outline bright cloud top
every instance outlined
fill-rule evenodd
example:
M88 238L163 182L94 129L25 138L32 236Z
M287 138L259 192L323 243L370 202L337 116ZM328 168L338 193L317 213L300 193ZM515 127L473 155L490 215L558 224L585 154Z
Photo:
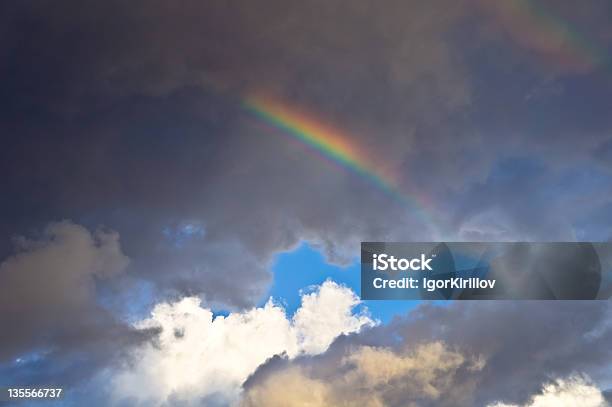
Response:
M299 355L312 355L324 352L337 336L359 331L376 323L363 311L353 314L353 309L360 301L352 290L327 280L312 292L302 296L302 305L290 319L282 307L270 300L265 306L238 313L233 313L226 317L214 317L211 310L200 306L200 300L195 297L187 297L175 303L161 303L154 308L151 317L138 323L137 327L141 329L157 328L161 330L157 343L141 346L133 354L131 363L126 364L113 380L113 391L117 400L128 399L135 404L160 405L169 402L204 400L206 404L226 404L238 399L242 384L259 366L274 355L285 354L291 359Z
M544 385L540 394L533 396L529 402L521 406L513 404L496 403L488 407L573 407L577 406L586 407L607 407L609 405L604 398L600 389L593 384L588 378L581 376L572 376L566 379L558 379L551 383Z

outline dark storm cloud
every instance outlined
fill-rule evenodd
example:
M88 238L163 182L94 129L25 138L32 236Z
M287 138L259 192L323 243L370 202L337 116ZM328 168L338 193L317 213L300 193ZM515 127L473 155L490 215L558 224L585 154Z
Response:
M609 344L612 339L611 309L607 301L592 302L456 303L448 307L425 305L420 307L410 316L360 334L338 339L325 355L298 359L289 362L281 358L274 358L256 372L246 383L246 405L275 405L275 394L289 394L287 388L280 388L281 383L296 389L303 385L313 390L296 396L296 403L308 401L317 406L317 390L325 401L341 399L351 403L379 402L389 406L411 405L426 406L482 406L501 402L526 404L531 396L540 392L542 385L555 379L585 373L596 379L609 380L612 354Z
M394 1L310 2L143 2L21 1L0 5L0 105L2 199L0 203L0 254L4 260L11 255L10 236L31 234L53 219L70 219L93 230L100 224L120 232L122 252L132 260L125 271L95 285L109 285L130 301L132 282L153 282L157 295L200 294L208 304L243 308L258 301L270 282L269 266L273 255L305 239L322 248L333 261L345 261L355 255L360 240L427 240L433 236L425 220L353 175L321 162L302 147L291 144L247 114L240 105L245 92L260 89L316 112L372 151L385 166L398 170L403 188L426 196L445 222L440 235L447 238L528 239L573 238L577 221L588 236L609 238L609 175L607 163L610 134L610 81L606 66L591 65L577 71L521 42L477 3L440 0L430 2ZM581 5L575 26L606 47L605 4ZM17 339L30 337L30 326L9 334L10 354L40 344ZM67 300L82 291L57 286L53 299ZM584 178L566 176L575 165L590 166ZM82 312L113 319L88 301ZM192 225L202 232L180 237L180 229ZM555 4L563 17L573 2ZM17 307L23 300L12 296L6 306ZM594 156L602 170L590 169ZM44 280L32 277L40 291ZM575 193L584 184L593 188Z
M350 2L268 3L184 2L179 6L161 2L63 2L22 2L3 5L3 51L2 130L10 139L1 152L2 171L10 176L3 187L10 199L2 202L2 235L30 232L51 219L66 218L94 227L102 223L120 232L135 275L154 282L162 290L203 294L209 302L241 307L256 302L271 279L266 270L273 253L293 247L300 239L308 239L339 261L352 257L360 240L430 238L433 232L414 213L348 173L323 165L305 150L290 144L260 125L239 106L244 93L257 88L278 95L291 103L308 107L354 136L355 141L371 148L378 161L399 173L404 188L425 196L438 211L444 238L468 237L487 220L472 219L476 211L499 218L507 236L536 237L571 236L571 222L558 220L564 208L551 207L546 190L528 197L530 212L516 210L514 185L486 177L499 155L538 156L545 168L571 152L573 161L587 156L609 136L603 131L609 124L604 96L610 85L595 87L600 70L567 79L562 69L544 76L540 67L557 63L524 52L503 29L495 30L477 3L439 1L424 4L413 2ZM178 249L163 235L163 229L190 221L202 223L206 233ZM548 176L532 181L531 191L540 190L560 174L551 170ZM487 197L465 190L487 182ZM588 97L596 102L587 109L578 99ZM598 15L596 4L580 16ZM458 233L467 218L471 222L464 235ZM543 226L534 226L531 217L537 217ZM505 40L504 53L495 54ZM231 284L243 279L240 288Z
M293 247L301 238L310 240L338 260L350 258L362 237L410 236L408 231L421 224L400 205L350 174L322 164L302 149L263 129L239 107L243 93L256 87L274 92L294 103L316 106L332 121L343 123L363 141L381 139L382 160L398 161L400 146L413 144L415 121L423 119L432 128L440 111L444 115L470 101L466 82L443 35L463 12L459 7L412 6L396 3L382 9L367 1L347 7L325 3L303 4L232 5L225 2L187 2L178 7L161 3L63 3L25 3L6 6L5 63L2 68L8 83L3 95L7 132L13 139L2 153L3 171L12 175L5 188L14 199L3 202L3 214L12 220L2 225L6 236L31 229L50 219L66 217L94 227L101 223L119 231L135 272L164 289L203 294L208 301L240 306L255 303L269 282L267 267L273 253ZM188 221L202 222L206 234L177 250L162 233L165 228ZM395 118L389 127L379 125ZM383 204L386 211L372 211Z

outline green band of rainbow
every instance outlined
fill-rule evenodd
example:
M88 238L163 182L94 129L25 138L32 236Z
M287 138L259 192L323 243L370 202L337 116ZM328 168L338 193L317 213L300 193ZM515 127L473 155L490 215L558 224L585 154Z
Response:
M410 208L421 220L427 223L429 227L435 228L431 213L426 207L425 200L414 195L410 195L402 192L396 180L383 170L381 166L371 158L372 154L359 146L355 139L337 129L325 124L319 118L274 99L260 95L251 95L244 100L244 107L258 118L304 144L312 148L327 158L343 166Z

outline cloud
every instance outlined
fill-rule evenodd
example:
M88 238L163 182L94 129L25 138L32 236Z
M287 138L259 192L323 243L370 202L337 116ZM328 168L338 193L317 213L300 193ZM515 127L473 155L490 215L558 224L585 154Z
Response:
M2 35L7 89L2 94L2 132L15 135L0 153L1 170L14 175L4 185L6 195L16 198L0 202L0 235L20 234L55 218L81 219L91 229L103 224L121 233L124 252L131 258L130 275L154 285L156 299L188 295L201 295L207 306L240 309L252 307L265 293L272 279L268 269L275 255L307 240L323 250L331 261L345 263L355 258L360 240L433 240L437 225L441 239L467 239L475 236L530 239L573 238L574 221L587 210L610 201L606 180L581 194L585 201L575 202L579 179L569 187L556 183L567 178L559 170L591 158L610 138L607 100L608 86L573 86L531 68L530 57L509 46L501 37L482 34L496 17L480 13L480 4L467 1L395 1L383 6L371 0L282 4L275 0L232 7L220 2L185 1L180 7L159 1L109 2L89 8L76 1L64 2L61 7L27 2L4 6ZM354 174L323 163L306 148L265 127L241 108L243 96L253 89L275 94L289 105L312 110L315 117L338 128L397 176L400 191L424 203L425 218ZM528 156L541 164L509 178L491 176L504 158ZM203 226L207 233L185 237L179 246L163 232L189 222ZM547 86L561 89L526 101L525 96ZM238 279L246 282L238 288L231 284ZM495 216L493 231L485 225ZM587 110L580 100L593 100Z
M580 302L564 301L528 301L519 303L505 302L466 302L443 308L427 306L421 307L412 317L410 321L400 322L390 332L401 332L402 337L414 342L441 340L452 346L469 353L480 352L487 360L480 382L479 390L475 394L475 402L485 404L499 399L524 401L552 377L566 377L575 372L584 372L598 380L608 380L610 373L607 366L612 358L612 352L608 344L612 337L609 301ZM556 332L553 339L549 332Z
M276 355L286 355L289 359L304 355L314 355L324 352L333 340L340 335L353 333L375 324L365 313L352 313L353 309L359 302L353 291L328 280L311 293L302 295L302 304L293 317L289 319L282 308L271 300L263 307L216 317L209 309L201 308L198 298L188 297L174 303L159 304L154 308L151 317L138 323L138 329L160 329L161 333L154 343L144 345L133 352L125 362L125 366L116 373L112 381L114 389L112 396L118 403L127 400L134 405L164 405L168 403L197 403L226 405L237 398L243 383L262 363Z
M56 4L24 1L0 4L1 106L0 133L8 135L0 153L0 172L6 174L0 206L0 258L9 258L1 273L0 321L13 328L0 339L2 360L51 344L105 359L111 346L118 350L134 332L97 304L92 286L113 285L112 300L126 299L122 313L132 304L135 282L151 288L151 303L187 296L201 298L203 309L230 309L240 316L259 302L269 287L274 256L307 241L324 251L330 261L344 263L355 258L361 240L434 240L433 222L440 228L440 239L537 240L610 239L610 130L608 65L579 69L555 68L563 52L547 59L549 32L534 38L545 25L514 31L504 8L483 14L480 3L468 1L395 1L307 2L267 1L236 6L223 2L107 1L90 4L72 0ZM439 341L455 353L488 355L482 387L473 396L481 404L501 399L523 403L548 377L567 377L572 364L596 376L610 355L604 346L611 334L600 326L602 305L567 304L505 305L479 304L479 308L463 305L442 310L423 306L416 315L428 319L394 324L389 335L413 343ZM426 219L358 176L320 158L257 121L242 108L244 93L259 89L312 112L315 117L338 128L398 176L399 190L424 204ZM579 5L566 1L542 6L553 15L574 17L607 49L610 41L605 1ZM52 219L68 218L84 225L55 232L15 258L7 237L29 233ZM320 332L322 336L305 335L298 346L312 351L323 348L340 326L353 320L341 314L327 326L316 326L307 314L290 323ZM121 235L121 251L115 233L91 232L103 224ZM37 274L52 267L57 280L40 279ZM185 225L196 225L202 232L176 233ZM507 389L495 380L502 371L507 377ZM557 51L564 51L564 42L552 39ZM579 336L592 330L592 343ZM36 316L23 323L19 314ZM72 377L85 375L78 369L72 369ZM552 341L548 332L562 332ZM403 352L386 343L396 355ZM25 261L30 253L39 260Z
M484 406L502 402L524 406L556 400L571 399L572 395L581 394L588 400L601 400L602 394L593 383L606 383L612 378L608 367L612 356L609 345L612 335L609 304L605 301L585 302L477 302L458 302L446 307L422 305L408 316L394 320L390 325L378 327L335 341L326 353L313 357L305 356L293 360L271 359L246 381L242 403L247 406L282 405L284 399L291 405L337 405L341 400L349 405L384 406ZM596 381L576 376L575 372L585 372ZM551 383L551 377L568 378ZM314 389L310 393L298 389L302 387Z
M317 369L310 366L290 366L249 384L245 392L241 405L247 407L271 406L299 406L308 405L313 407L335 405L372 407L398 405L419 405L420 400L434 401L449 393L459 393L463 390L455 386L453 376L461 369L471 371L482 369L484 362L478 358L472 359L450 349L440 342L434 342L398 352L385 348L365 346L358 347L345 354L338 365L328 367L325 373L312 374Z
M50 223L36 239L16 238L17 252L0 263L0 323L4 329L0 339L0 371L8 369L8 377L20 384L44 381L61 376L65 386L83 378L97 366L108 363L114 355L120 353L150 336L150 332L135 330L100 305L96 293L97 282L114 279L126 269L129 259L121 252L118 233L110 231L98 230L92 233L85 228L69 221Z
M3 35L12 87L2 94L4 104L16 108L2 112L7 133L16 134L11 147L0 151L1 170L17 175L6 184L6 194L18 198L0 205L7 222L0 224L1 235L21 233L53 217L85 218L88 226L108 225L121 234L125 252L131 259L130 272L154 284L159 298L175 295L201 295L209 306L237 309L252 307L264 294L271 280L268 268L275 254L292 248L305 239L317 245L336 263L353 259L360 240L415 238L409 231L419 229L421 240L430 233L428 225L397 202L346 171L322 164L311 154L264 129L240 108L243 95L254 88L277 94L289 104L311 108L324 120L344 129L358 143L370 148L373 139L381 137L380 156L404 178L403 163L421 155L418 147L440 118L470 104L469 84L455 55L455 48L444 38L465 12L457 2L425 3L400 1L382 8L375 2L361 0L348 6L328 3L280 5L275 0L256 7L246 4L236 8L219 3L186 2L178 7L159 2L134 2L127 6L111 0L93 9L76 2L69 2L58 8L25 3L5 7L3 28L14 35ZM168 227L190 221L204 224L207 233L178 248L162 234ZM436 165L437 173L456 174L451 168ZM37 21L36 30L22 30L31 21ZM246 282L239 288L231 285L237 278ZM35 191L25 186L34 184L46 186ZM27 112L49 119L34 120Z
M489 407L572 407L576 406L585 407L608 407L609 403L605 400L601 390L590 382L587 378L580 376L572 376L566 379L558 379L550 383L544 385L540 393L533 396L527 403L522 405L498 403L491 404Z
M18 252L0 263L0 323L11 333L0 338L0 360L6 360L12 356L39 347L66 347L82 340L92 340L109 328L118 328L112 317L96 304L95 293L95 279L105 279L120 273L125 269L129 261L119 248L119 236L113 232L98 231L93 234L81 226L66 221L50 224L38 240L18 239Z
M603 393L603 395L604 397L609 404L612 404L612 390L608 390Z
M356 316L352 314L352 309L361 301L350 289L344 288L331 281L326 281L318 290L302 296L302 304L293 317L293 325L297 333L298 343L298 348L307 354L314 354L321 353L326 350L331 342L340 334L346 334L359 331L362 327L372 325L373 321L364 315Z
M482 1L478 1L481 10L491 16L496 24L489 29L499 35L508 36L515 45L534 54L534 63L540 64L549 69L553 68L556 74L585 73L602 68L607 62L604 52L600 47L608 34L602 27L600 14L605 12L604 2L592 1L589 6L577 11L571 2L563 1L552 2L544 1L537 5L519 2L515 3L493 4Z

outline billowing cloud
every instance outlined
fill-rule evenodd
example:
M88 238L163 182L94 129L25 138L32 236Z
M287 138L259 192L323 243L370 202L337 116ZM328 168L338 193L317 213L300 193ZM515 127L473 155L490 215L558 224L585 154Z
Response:
M609 345L612 336L610 307L606 301L593 302L470 302L456 303L446 307L428 305L420 307L407 317L362 333L338 340L322 355L291 360L278 358L267 361L246 383L242 403L248 406L282 405L284 399L290 405L337 405L340 399L350 405L385 406L482 406L500 403L530 406L557 400L570 400L580 394L587 401L599 402L604 395L592 381L574 373L584 371L600 383L607 383L612 377L609 367L612 355ZM299 387L312 388L312 392L300 391ZM567 378L553 382L550 378Z
M495 403L488 406L491 407L573 407L577 406L584 407L608 407L609 403L604 398L602 391L596 386L591 383L587 378L580 376L572 376L566 379L559 379L545 385L539 394L534 395L528 402L522 405Z
M133 405L163 405L182 402L187 404L226 405L237 398L243 383L262 363L276 355L286 355L289 359L302 355L314 355L324 352L335 338L340 335L357 332L375 324L365 313L352 313L353 309L359 302L353 291L328 280L311 293L303 294L301 306L292 318L287 317L283 308L271 300L263 307L224 316L214 316L211 310L201 307L198 299L190 297L175 303L160 304L155 307L150 318L137 323L140 329L160 329L161 333L155 342L136 349L128 358L124 366L113 378L113 398L119 402L126 399Z
M553 377L566 377L575 372L584 372L599 380L609 380L610 374L608 367L612 357L612 350L608 344L612 339L611 312L608 301L581 302L562 301L528 302L519 303L505 302L470 302L458 304L445 308L427 306L421 307L412 320L396 325L403 337L418 342L423 341L442 340L469 353L478 352L484 355L487 361L476 397L476 404L494 401L493 397L505 400L525 400ZM556 332L553 339L549 333ZM504 378L503 382L499 380L501 374Z
M482 369L484 361L478 358L467 358L463 355L448 348L441 341L417 346L415 349L397 352L384 348L361 346L352 350L342 358L339 365L327 369L334 369L318 375L307 372L313 367L290 367L279 371L255 383L251 382L246 391L241 405L251 407L294 407L306 405L316 407L335 405L373 407L403 405L419 405L420 400L434 401L449 398L450 393L457 394L456 402L460 402L462 394L465 390L457 386L453 378L460 370L475 371Z

